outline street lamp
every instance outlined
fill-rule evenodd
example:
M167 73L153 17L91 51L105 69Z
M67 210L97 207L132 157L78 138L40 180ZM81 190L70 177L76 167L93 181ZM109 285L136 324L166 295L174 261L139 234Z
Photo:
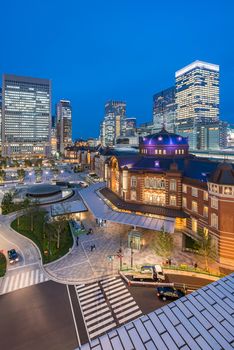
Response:
M130 242L131 254L131 268L133 268L133 253L134 255L133 248L133 241L131 238Z

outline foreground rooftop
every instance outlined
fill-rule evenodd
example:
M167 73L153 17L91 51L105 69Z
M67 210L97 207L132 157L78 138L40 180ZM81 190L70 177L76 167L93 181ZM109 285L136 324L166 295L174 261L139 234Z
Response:
M205 350L209 350L234 349L234 273L198 290L147 315L143 316L94 340L89 343L83 345L78 349L85 350L141 350L146 349L150 350L157 349L162 350L167 349L196 350L200 349Z

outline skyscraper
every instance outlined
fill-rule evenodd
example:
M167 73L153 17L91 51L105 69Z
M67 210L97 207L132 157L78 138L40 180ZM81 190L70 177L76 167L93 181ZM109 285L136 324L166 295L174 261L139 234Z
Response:
M176 83L176 103L177 107L176 120L177 125L183 124L200 122L204 123L217 121L219 118L219 66L214 64L203 62L198 60L179 70L175 73Z
M2 138L1 134L2 136L1 128L2 130L2 88L0 88L0 147L1 149Z
M71 102L68 100L60 100L57 104L56 108L57 114L57 133L58 147L58 151L63 154L65 148L72 145L72 111Z
M159 131L161 130L163 126L170 132L174 132L175 121L176 113L175 92L175 88L173 85L172 87L157 93L153 96L153 118L154 130Z
M126 113L126 103L121 101L111 101L113 100L109 101L105 104L105 114L103 122L101 124L100 136L102 144L105 146L111 146L115 144L115 141L118 136L122 135L124 129Z
M3 156L16 157L42 157L50 154L50 139L51 117L51 80L28 77L25 77L5 74L3 77L3 86L2 93L3 97L2 110L2 152Z
M135 136L136 132L136 118L132 117L133 118L125 118L123 129L123 135L126 136Z

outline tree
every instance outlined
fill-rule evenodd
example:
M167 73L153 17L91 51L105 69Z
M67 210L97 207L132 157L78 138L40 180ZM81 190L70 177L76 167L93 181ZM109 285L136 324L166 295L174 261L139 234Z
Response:
M51 226L55 233L57 244L57 249L61 248L60 247L60 239L62 234L66 233L67 229L67 218L64 216L57 216L51 224Z
M7 213L11 212L12 209L14 205L13 200L13 194L10 192L6 192L8 193L5 193L1 203L3 214L7 214Z
M6 174L4 170L0 170L0 183L3 183L5 179Z
M209 271L209 264L214 261L216 260L217 252L216 247L210 234L204 230L199 229L197 233L198 235L198 241L197 239L195 246L196 252L203 260L205 265L205 269L208 273Z
M161 231L158 232L154 240L153 244L153 248L157 255L161 256L161 257L169 259L171 257L173 249L173 239L172 235L164 230L164 227L162 227Z
M23 169L18 169L17 172L18 177L21 183L22 181L23 183L25 176L25 170Z
M25 167L31 167L32 165L32 164L31 160L27 159L24 160Z

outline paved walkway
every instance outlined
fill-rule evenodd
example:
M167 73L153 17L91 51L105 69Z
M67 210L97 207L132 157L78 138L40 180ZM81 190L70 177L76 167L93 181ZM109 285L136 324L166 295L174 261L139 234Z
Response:
M79 246L74 245L70 252L64 257L54 262L45 265L46 272L54 279L66 283L87 283L108 276L117 274L120 267L120 261L117 256L117 252L120 247L120 240L122 240L123 261L123 267L130 267L131 257L131 251L127 246L127 235L130 229L129 226L108 222L106 227L98 227L94 219L90 213L86 213L86 219L83 223L86 229L92 228L94 233L90 235L85 234L79 235ZM150 244L150 239L152 239L153 232L148 230L141 230L148 244L139 251L133 251L133 262L134 266L140 266L147 263L153 264L162 263L162 258L156 256ZM178 263L186 263L190 265L194 262L189 255L179 250L175 252L173 262ZM96 249L91 252L91 245L95 244Z

